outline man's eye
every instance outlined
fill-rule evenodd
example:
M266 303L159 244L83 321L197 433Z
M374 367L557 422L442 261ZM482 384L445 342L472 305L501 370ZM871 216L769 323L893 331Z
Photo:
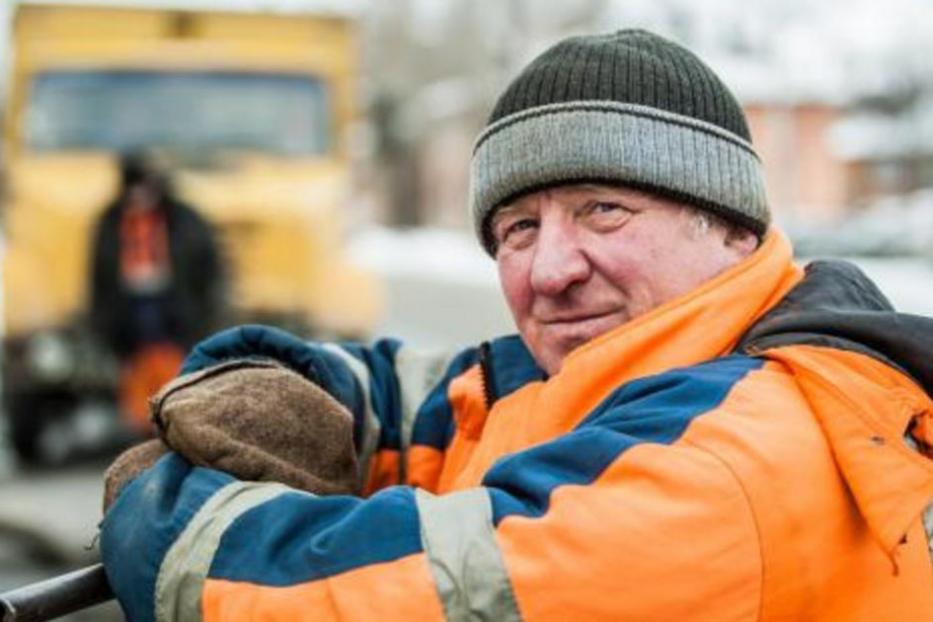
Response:
M499 243L508 246L519 246L524 242L530 239L532 233L537 227L537 220L530 218L522 218L509 222L504 222L497 229L497 238Z
M602 229L615 227L625 223L634 213L631 209L620 203L609 201L595 201L588 204L583 211L583 218L592 225Z
M523 232L535 229L538 223L534 220L529 218L526 218L515 221L507 226L504 233L504 239L506 239L510 236L521 234Z
M625 207L618 203L602 201L591 203L590 211L593 213L611 213L619 211L628 211Z

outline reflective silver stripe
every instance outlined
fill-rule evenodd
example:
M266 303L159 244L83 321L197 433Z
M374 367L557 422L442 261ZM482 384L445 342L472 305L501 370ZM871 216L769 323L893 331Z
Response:
M401 400L401 439L402 459L400 463L402 470L402 481L407 481L407 457L417 411L429 392L441 378L453 357L453 353L447 352L430 353L402 347L395 354L395 372L399 382Z
M201 597L205 580L221 538L228 527L240 516L252 508L284 493L294 491L284 485L252 482L234 482L219 489L198 511L168 551L160 567L155 586L155 620L160 621L201 619Z
M365 411L364 417L362 442L358 458L360 467L360 485L365 486L369 473L369 467L371 459L376 450L381 430L380 420L375 415L371 400L370 383L370 373L368 367L360 360L336 344L322 344L324 349L338 356L350 369L358 381L363 392L363 399Z
M492 509L487 491L478 488L437 496L420 489L415 491L421 526L421 538L444 610L446 619L452 621L480 620L499 621L517 621L521 618L508 575L496 541L492 520Z

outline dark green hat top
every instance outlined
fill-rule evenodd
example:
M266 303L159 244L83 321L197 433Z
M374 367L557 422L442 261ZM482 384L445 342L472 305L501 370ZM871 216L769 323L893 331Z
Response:
M596 182L619 184L654 192L707 210L762 235L770 221L760 162L752 148L749 130L741 106L714 72L690 51L677 44L644 30L623 30L613 34L574 37L563 40L540 55L516 77L501 96L475 146L471 171L471 205L477 232L488 252L495 252L488 225L495 209L526 193L565 183Z

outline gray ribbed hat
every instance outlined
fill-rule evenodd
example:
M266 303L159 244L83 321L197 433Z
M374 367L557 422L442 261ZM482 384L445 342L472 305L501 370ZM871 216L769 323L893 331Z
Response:
M486 250L494 255L494 244L489 229L490 217L497 208L526 193L561 184L587 182L611 183L642 189L694 205L763 235L770 221L761 163L754 151L743 111L732 94L707 65L684 47L644 30L623 30L613 34L566 38L537 57L508 87L498 101L474 147L471 169L470 200L476 230Z

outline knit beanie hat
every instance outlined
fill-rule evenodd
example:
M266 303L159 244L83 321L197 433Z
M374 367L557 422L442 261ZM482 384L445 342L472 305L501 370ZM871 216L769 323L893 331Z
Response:
M563 40L537 57L503 92L475 144L471 166L470 201L476 231L487 252L494 256L495 244L490 231L490 218L497 208L523 195L557 185L588 182L622 185L658 194L708 211L763 236L770 221L761 164L751 144L751 138L741 106L712 70L686 48L644 30L623 30L613 34L574 37Z

